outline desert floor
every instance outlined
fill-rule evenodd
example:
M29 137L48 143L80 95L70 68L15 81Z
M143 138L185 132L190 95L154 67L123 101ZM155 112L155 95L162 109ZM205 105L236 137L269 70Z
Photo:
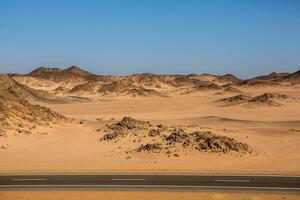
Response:
M204 192L175 192L153 191L149 192L141 191L104 191L84 190L80 191L70 190L40 190L36 191L30 190L16 191L12 190L6 191L0 190L0 200L41 200L39 199L47 200L54 200L58 199L62 200L66 199L71 200L87 199L91 200L98 199L105 199L109 200L122 199L126 200L143 199L160 199L185 200L185 199L192 200L196 199L217 200L261 200L265 199L272 200L294 200L299 199L299 196L295 194L280 194L250 193L232 193Z
M214 101L222 97L211 92L186 95L176 95L169 97L126 98L109 98L91 97L92 101L85 103L51 104L44 104L48 107L76 120L72 123L56 125L50 127L40 128L34 133L30 135L12 135L0 141L0 146L5 144L5 148L0 149L0 172L131 172L170 172L215 173L275 173L300 174L300 111L299 102L287 102L282 106L277 107L267 106L254 108L240 105L234 106L223 106ZM124 140L117 143L105 141L100 142L101 133L97 132L98 128L109 122L119 120L125 116L130 116L137 119L148 120L152 123L161 123L171 126L187 126L207 129L217 134L229 136L250 145L254 151L250 154L241 155L237 154L219 154L196 152L181 152L178 157L170 157L157 153L141 153L131 154L132 159L127 159L126 150L132 149L135 144ZM286 90L282 91L273 89L278 92L300 98L299 90ZM249 89L247 93L254 94L261 93L257 88L254 92Z

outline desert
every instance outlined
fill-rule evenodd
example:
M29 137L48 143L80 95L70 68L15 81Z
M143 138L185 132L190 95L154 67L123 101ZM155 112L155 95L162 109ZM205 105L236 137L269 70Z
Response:
M154 198L159 199L164 199L169 200L173 199L177 200L185 199L198 200L196 199L219 200L261 200L265 199L276 200L296 200L300 197L296 194L280 194L282 195L275 194L255 193L257 194L249 193L236 193L214 192L188 192L182 191L178 192L174 191L170 191L166 192L162 191L116 191L82 190L53 190L40 190L36 191L32 190L6 191L0 191L0 198L4 200L16 199L21 200L29 200L27 199L36 200L42 199L49 200L54 200L59 199L64 200L68 199L68 200L91 199L89 200L100 199L108 199L112 200L119 199L131 200L138 199L142 199L149 200Z
M135 74L126 76L98 75L84 70L76 66L64 68L52 67L40 67L27 74L1 74L0 79L0 124L0 169L1 173L24 172L167 172L197 173L300 174L300 106L300 71L289 73L273 73L244 80L231 74L221 75L200 74L178 75L158 75L149 73Z
M47 0L0 0L0 200L31 200L122 199L223 200L300 200L300 11L300 0L255 0L247 1L225 0L180 0Z

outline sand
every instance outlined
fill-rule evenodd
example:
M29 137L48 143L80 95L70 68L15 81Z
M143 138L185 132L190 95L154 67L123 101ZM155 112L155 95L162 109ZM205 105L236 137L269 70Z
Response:
M286 102L284 106L276 107L268 106L258 107L236 106L222 107L215 101L225 96L215 95L212 91L187 95L173 95L169 97L151 97L143 98L117 97L113 98L94 96L88 96L93 100L87 103L49 104L42 104L54 110L61 113L68 117L77 119L72 123L54 125L50 127L40 127L30 135L11 135L0 140L0 145L9 145L4 149L0 149L0 172L130 172L170 172L201 173L249 173L296 174L300 173L300 119L299 102ZM253 153L244 155L234 154L220 154L193 152L180 152L179 157L167 157L161 154L136 153L131 155L132 159L127 159L126 151L137 147L138 144L132 143L125 139L117 143L100 141L99 140L103 133L97 132L98 128L110 122L113 117L115 122L124 116L131 116L137 119L148 120L152 123L161 123L171 126L193 126L200 129L204 128L218 134L228 136L248 144L254 149ZM299 97L298 89L281 89L275 88L271 91ZM262 94L263 89L244 89L250 95ZM80 119L83 123L79 123Z
M87 190L89 191L81 190L37 190L39 191L30 190L16 191L10 190L8 191L0 191L0 200L56 200L58 199L63 200L67 199L70 200L77 200L86 199L90 200L103 199L111 200L118 199L126 200L141 199L148 200L152 199L177 200L192 200L196 199L217 200L261 200L265 199L272 200L294 200L299 199L299 195L295 194L276 194L254 193L236 193L214 192L188 192L182 191L178 192L170 191L166 192L166 191L116 191L103 191Z

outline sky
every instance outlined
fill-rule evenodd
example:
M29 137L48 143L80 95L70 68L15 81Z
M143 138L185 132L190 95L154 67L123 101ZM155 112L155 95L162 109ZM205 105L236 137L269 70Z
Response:
M300 69L300 0L134 0L0 0L0 73L26 73L40 66L52 67L56 66L64 68L72 65L76 65L94 73L121 75L146 72L161 74L182 74L199 73L224 74L231 73L243 78L273 72L293 72Z

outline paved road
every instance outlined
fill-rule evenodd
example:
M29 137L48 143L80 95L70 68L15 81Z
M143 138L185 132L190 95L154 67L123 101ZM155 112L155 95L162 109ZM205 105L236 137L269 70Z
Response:
M0 188L6 188L49 187L91 187L114 188L177 188L210 189L243 190L275 190L300 192L300 176L252 175L220 175L198 174L0 174Z

